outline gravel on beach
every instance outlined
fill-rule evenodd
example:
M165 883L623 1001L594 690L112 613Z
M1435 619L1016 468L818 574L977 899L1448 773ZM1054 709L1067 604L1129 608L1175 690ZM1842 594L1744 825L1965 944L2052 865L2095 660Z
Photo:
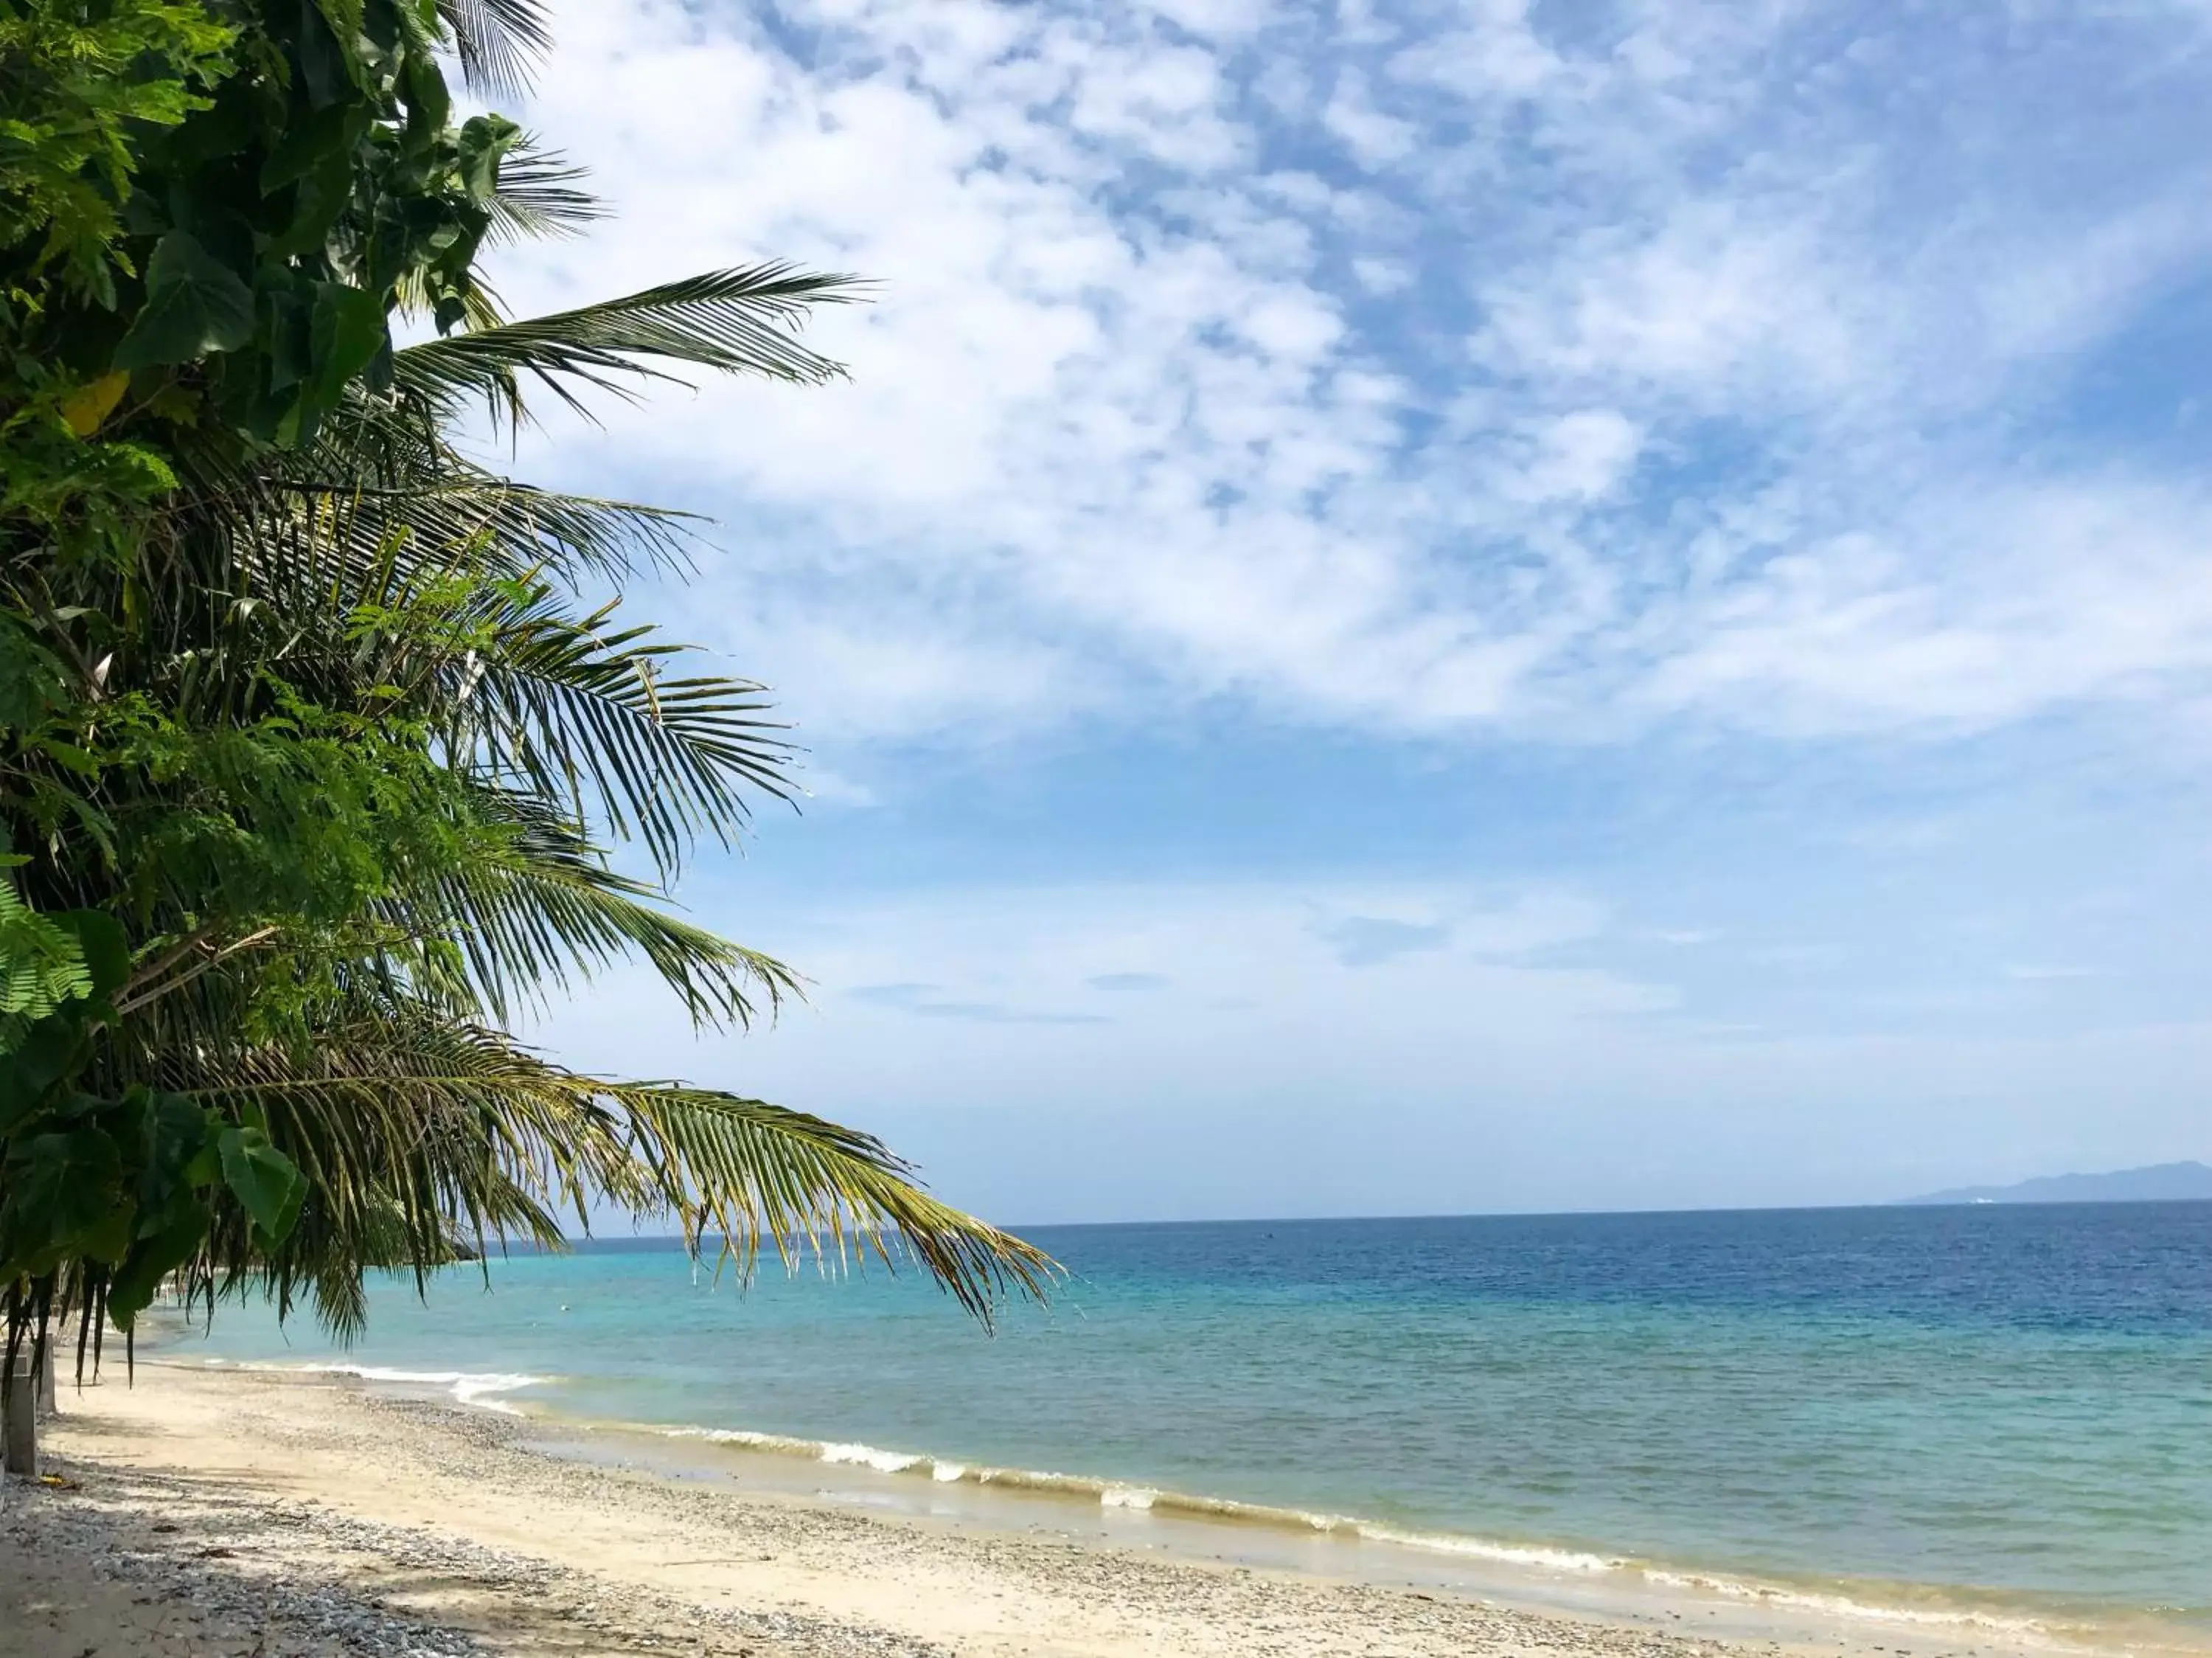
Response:
M0 1557L9 1582L0 1653L16 1658L18 1637L35 1635L46 1582L88 1578L100 1588L88 1611L116 1623L110 1641L90 1633L68 1658L174 1652L198 1658L472 1658L548 1646L543 1634L516 1628L471 1631L397 1602L408 1594L528 1606L531 1624L561 1622L573 1633L563 1650L690 1654L712 1658L952 1658L948 1649L872 1630L771 1610L750 1613L669 1602L531 1556L354 1517L319 1504L210 1490L198 1480L48 1460L47 1481L9 1479L0 1512Z

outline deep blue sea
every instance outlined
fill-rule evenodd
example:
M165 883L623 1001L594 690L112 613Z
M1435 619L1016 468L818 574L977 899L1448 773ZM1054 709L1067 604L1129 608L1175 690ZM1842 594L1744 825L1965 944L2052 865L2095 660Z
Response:
M686 1443L744 1454L814 1455L884 1481L976 1481L986 1470L1060 1472L1076 1500L1183 1513L1211 1498L1330 1519L1345 1532L1571 1570L1619 1561L1642 1575L1759 1584L1911 1606L1961 1604L2092 1622L2144 1615L2212 1634L2212 1203L1188 1224L1036 1229L1075 1276L1051 1310L1014 1309L990 1338L924 1283L765 1274L747 1291L695 1271L673 1245L623 1243L565 1257L522 1257L445 1275L423 1304L401 1283L378 1288L367 1339L339 1354L307 1322L280 1333L265 1311L224 1307L210 1335L181 1337L175 1355L288 1364L344 1362L538 1415L688 1431Z

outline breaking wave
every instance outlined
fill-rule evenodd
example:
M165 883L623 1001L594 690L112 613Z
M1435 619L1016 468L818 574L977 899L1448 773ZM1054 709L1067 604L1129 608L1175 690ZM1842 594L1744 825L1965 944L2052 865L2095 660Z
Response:
M306 1362L293 1364L266 1362L234 1362L226 1367L235 1369L304 1375L342 1375L368 1382L410 1387L431 1387L443 1390L459 1405L512 1415L523 1413L501 1396L550 1382L552 1377L515 1373L415 1370L339 1362ZM209 1366L224 1366L227 1361L209 1358Z
M1978 1607L1894 1605L1852 1594L1671 1568L1639 1559L1559 1546L1405 1528L1353 1516L1206 1496L1062 1472L994 1466L854 1442L821 1441L747 1430L698 1427L641 1427L633 1423L629 1429L759 1453L866 1468L884 1475L1049 1494L1096 1504L1101 1509L1266 1527L1487 1563L1512 1569L1583 1576L1617 1573L1656 1588L1711 1594L1770 1606L1911 1626L1973 1628L2031 1637L2049 1632L2042 1620Z

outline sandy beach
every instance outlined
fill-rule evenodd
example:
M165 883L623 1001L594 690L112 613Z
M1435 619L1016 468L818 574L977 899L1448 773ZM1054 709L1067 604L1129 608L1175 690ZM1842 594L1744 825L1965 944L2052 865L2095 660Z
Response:
M1784 1652L1780 1643L1699 1640L1662 1629L1520 1611L1487 1600L1152 1555L1043 1535L945 1527L815 1499L548 1454L531 1444L540 1429L524 1418L388 1396L340 1379L143 1362L132 1388L116 1368L46 1425L48 1468L62 1483L11 1483L0 1518L0 1628L9 1658L101 1658L139 1655L682 1653L725 1658L831 1658L860 1654L973 1658L1136 1658L1136 1655L1358 1655L1364 1658L1498 1654L1645 1658ZM1843 1631L1818 1649L1931 1658L1993 1647Z

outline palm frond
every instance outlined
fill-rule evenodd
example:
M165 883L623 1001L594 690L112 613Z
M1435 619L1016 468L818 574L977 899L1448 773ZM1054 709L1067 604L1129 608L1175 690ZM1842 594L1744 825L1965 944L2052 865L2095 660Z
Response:
M570 802L579 819L604 821L618 838L641 839L663 872L673 871L693 838L706 832L723 843L750 817L747 788L788 801L793 790L784 772L792 750L757 684L718 675L668 675L662 665L685 648L663 642L650 626L613 628L614 602L580 619L565 613L550 588L539 588L497 619L497 647L450 669L458 752L475 754L488 777Z
M261 507L228 525L240 585L264 594L322 588L349 570L356 579L398 546L404 568L422 571L470 558L489 573L512 579L544 573L568 579L615 580L647 571L681 575L690 570L693 515L628 501L549 491L486 473L456 459L437 474L385 485L373 472L350 477L336 466L270 476L252 486Z
M555 1209L565 1209L586 1227L594 1203L609 1200L634 1214L673 1217L695 1253L714 1249L749 1272L764 1249L793 1267L810 1255L830 1270L912 1260L981 1319L1006 1294L1043 1296L1058 1269L1045 1253L928 1195L909 1167L872 1137L766 1102L671 1084L615 1082L568 1071L485 1027L398 1008L332 1024L307 1055L269 1049L222 1064L219 1075L171 1076L167 1084L210 1105L257 1107L274 1139L331 1198L328 1225L395 1227L416 1247L452 1247L444 1216L455 1216L477 1246L517 1235L546 1243ZM285 1275L281 1261L253 1266L240 1256L239 1270ZM291 1263L291 1282L309 1280L306 1258Z
M805 1246L824 1264L843 1268L848 1242L863 1265L870 1251L895 1270L894 1244L902 1247L971 1313L988 1325L995 1301L1009 1293L1041 1300L1059 1269L1044 1252L931 1197L916 1181L914 1168L871 1135L766 1102L707 1090L666 1086L601 1083L597 1086L628 1112L638 1150L671 1191L687 1194L675 1208L696 1250L710 1237L746 1272L766 1247L790 1266Z
M469 87L499 98L519 98L529 91L532 68L551 46L551 35L540 0L437 0L437 13L447 30Z
M814 305L856 302L862 296L856 278L805 271L781 263L709 273L591 306L411 345L394 354L395 382L403 393L440 411L456 414L471 399L484 399L497 419L516 424L528 418L520 391L526 378L543 386L585 418L592 418L583 394L594 389L629 399L641 382L683 381L668 365L684 364L803 384L821 384L842 375L842 366L801 344L794 332Z
M508 824L514 834L480 844L477 852L387 911L394 927L424 927L458 938L473 991L502 1021L521 1005L542 1011L549 991L563 991L617 960L640 956L678 997L696 1024L716 1027L749 1025L757 1013L755 997L764 997L771 1009L800 991L796 974L771 957L737 944L657 907L652 887L613 871L570 820L548 809L534 796L488 789L482 794L486 820Z
M489 204L492 217L489 239L501 243L574 237L589 225L610 216L602 200L576 186L588 175L588 170L526 140L508 152L501 162L496 191Z

